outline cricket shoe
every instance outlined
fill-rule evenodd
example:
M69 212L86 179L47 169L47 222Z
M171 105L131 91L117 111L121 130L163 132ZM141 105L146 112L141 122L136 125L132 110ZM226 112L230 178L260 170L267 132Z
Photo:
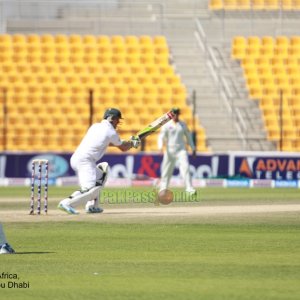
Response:
M190 189L186 190L186 193L190 196L196 196L197 192L196 190L192 188L193 189Z
M0 250L0 254L15 254L15 252L13 248L7 243L6 243L2 245Z
M80 213L78 212L72 207L68 205L62 203L58 203L60 204L56 207L59 209L69 214L72 214L75 215Z
M97 213L102 213L104 210L100 207L96 207L92 206L87 208L86 209L86 213L90 214Z

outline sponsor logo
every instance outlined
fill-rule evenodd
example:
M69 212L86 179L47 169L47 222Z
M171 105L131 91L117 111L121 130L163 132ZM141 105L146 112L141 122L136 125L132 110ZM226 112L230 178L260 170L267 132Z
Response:
M298 188L298 181L296 180L275 180L275 187L280 188Z
M256 180L252 180L252 187L272 187L272 182L274 181L270 180L266 180L254 179Z
M35 160L43 159L47 159L49 162L49 178L54 178L59 177L64 175L68 172L69 166L69 165L66 159L58 155L52 154L46 154L44 155L39 155L32 157L28 163L27 164L27 170L30 175L31 171L31 164L32 160L37 159ZM37 167L36 169L36 176L37 174ZM43 167L43 171L44 173L44 169Z
M263 179L289 180L300 179L300 159L296 158L287 158L283 157L271 158L267 158L247 157L242 160L237 170L240 175L250 178Z
M228 180L227 181L227 187L248 187L250 186L250 182L249 180L241 179L242 180L237 179L231 180L232 179Z

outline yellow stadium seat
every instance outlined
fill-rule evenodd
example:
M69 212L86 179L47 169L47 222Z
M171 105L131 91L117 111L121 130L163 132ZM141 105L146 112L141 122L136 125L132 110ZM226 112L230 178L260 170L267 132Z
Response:
M291 88L296 87L298 87L300 84L300 75L299 73L295 76L291 76L290 74L289 80L291 87Z
M283 139L281 142L281 145L279 142L277 145L277 150L280 151L284 151L289 152L294 151L294 141L292 140L287 139Z
M16 67L14 63L10 61L6 62L3 62L0 66L0 73L9 74L7 73L13 72L11 73L16 72Z
M124 37L120 35L113 35L113 37L112 35L110 39L111 43L111 44L120 45L124 45Z
M249 75L246 79L246 87L247 85L248 89L251 89L253 87L257 86L264 85L265 81L265 77L261 78L257 77L259 76L255 76L251 77Z
M153 37L153 43L154 45L158 45L168 48L168 46L167 41L165 36L161 35L157 35Z
M82 45L84 53L86 54L90 54L94 55L97 54L98 48L96 43L96 39L92 42L85 42L85 40L83 40L83 45Z
M59 64L68 63L70 59L69 53L67 52L58 52L60 53L56 53L56 55L54 57L55 62Z
M296 57L298 59L300 55L300 48L291 46L288 50L289 57L293 57L291 58Z
M293 9L295 10L299 10L300 8L300 0L294 0L293 3Z
M284 128L283 129L283 138L288 139L296 140L298 137L297 131L293 125L291 126L287 126Z
M169 49L166 43L165 44L161 43L162 44L157 43L153 43L154 51L154 53L158 56L163 55L168 56L169 54Z
M261 44L261 41L259 37L257 36L249 36L247 39L247 46L249 47L256 48L260 48Z
M291 36L290 39L290 44L292 47L295 46L300 47L300 36Z
M248 66L243 68L244 76L247 82L248 77L249 78L258 77L258 74L260 74L259 69L260 67L259 66L257 67L254 65L250 65Z
M22 34L16 34L12 35L12 42L15 43L19 43L24 44L28 41L26 41L26 36Z
M141 62L140 58L140 54L138 53L127 53L126 57L125 55L126 64L133 65L138 65L139 67L141 66L140 63Z
M8 51L9 52L0 52L0 62L1 64L6 63L8 63L13 62L14 63L12 58L13 58L12 52Z
M58 65L58 71L63 74L66 74L73 73L73 66L68 63L62 63Z
M294 8L293 1L294 0L281 0L282 2L281 1L282 8L283 10L287 10L288 11L293 9Z
M273 58L274 52L274 48L272 47L262 47L260 50L260 56L263 58L265 58L269 60L272 56Z
M165 76L158 75L154 75L150 77L151 80L153 84L151 86L158 84L162 84L169 83L165 80L167 79L163 77Z
M40 39L41 43L46 44L54 44L54 39L53 35L49 34L42 34L40 37Z
M219 10L223 9L223 1L221 0L210 0L209 3L209 9L212 10Z
M238 8L237 3L237 1L235 0L223 0L223 6L225 10L236 10Z
M146 35L143 35L139 37L139 41L141 45L151 45L152 47L153 43L152 38L150 36Z
M169 65L163 65L165 66L160 66L158 67L159 71L159 75L165 77L170 76L174 76L175 74L173 67Z
M32 50L34 49L29 49L28 53L27 54L26 59L29 64L39 64L41 63L42 51L40 49L36 49L36 51Z
M260 49L255 47L248 47L246 51L246 54L247 56L252 58L255 59L259 57L260 57Z
M273 141L279 141L280 137L280 132L279 128L275 127L271 127L273 128L268 128L267 135L268 140Z
M45 51L47 52L42 51L40 58L41 62L44 64L51 64L49 63L55 64L55 52L53 48L53 51Z
M96 37L93 35L84 35L82 39L82 41L84 44L91 45L95 45L97 42Z
M273 48L274 46L274 42L275 44L274 38L271 36L265 36L261 38L261 45L264 47L268 47L269 49L269 47Z
M249 88L249 95L251 99L260 99L263 95L263 89L261 85L259 84L255 85L254 85Z
M286 36L278 36L275 38L276 42L276 46L280 46L284 48L288 48L289 44L289 38Z
M251 6L251 4L250 0L238 0L236 1L237 7L237 9L240 10L249 10Z
M24 51L22 51L14 52L12 55L12 59L15 63L19 64L19 63L23 64L21 63L26 63L27 61L27 50L26 52L24 48Z
M11 44L12 42L12 36L9 34L0 34L0 43L1 45L6 44Z
M111 57L111 60L112 64L117 65L124 65L126 62L126 57L125 53L113 53Z
M102 46L105 45L110 45L110 40L109 36L105 35L101 35L97 37L96 40L97 44Z
M137 81L137 77L133 76L133 75L129 73L127 74L122 74L121 78L122 82L128 85L133 84L137 84L138 80Z
M60 44L68 44L69 42L68 36L64 34L58 34L54 36L54 41L57 45Z
M75 45L81 45L82 43L82 39L81 35L75 34L71 34L69 37L69 43Z
M273 37L269 36L266 36L261 39L261 45L260 52L262 56L269 58L273 56L274 50L274 41Z
M146 74L154 76L154 75L159 76L160 72L160 71L154 64L152 65L146 65L145 64L144 69L146 73Z
M140 48L140 44L139 40L137 36L126 36L125 39L125 45L127 53L131 54L135 54L139 53Z
M287 47L275 46L274 51L274 59L278 58L282 65L283 63L283 59L287 59L288 58L290 54L289 53L289 49Z
M252 0L252 4L251 6L253 10L261 10L265 8L265 4L264 0Z
M139 57L139 62L140 60L141 64L146 65L154 65L155 63L155 55L152 53L147 53Z
M245 37L239 36L234 38L232 44L231 57L234 59L243 59L245 56L246 49L247 43L247 41Z
M139 38L137 36L133 35L129 35L125 36L124 42L128 45L139 45Z
M79 81L82 86L92 88L94 85L94 81L91 75L87 73L83 72L85 73L81 73L79 77Z
M280 6L279 0L265 0L264 5L264 9L269 10L278 10Z
M70 45L69 44L66 36L62 35L58 40L54 40L56 41L55 45L55 49L56 53L60 53L69 52ZM58 36L55 37L58 38Z

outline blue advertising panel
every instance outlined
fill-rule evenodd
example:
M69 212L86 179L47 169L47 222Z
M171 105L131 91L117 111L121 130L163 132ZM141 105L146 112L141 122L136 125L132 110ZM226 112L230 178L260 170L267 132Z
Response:
M261 154L261 153L246 155L241 153L240 155L234 155L233 168L233 173L240 176L253 179L294 180L300 180L300 155L294 154L295 155L283 154Z
M29 178L31 175L31 160L41 158L49 160L49 178L54 178L71 176L75 175L69 164L71 154L61 153L35 154L37 153L23 154L7 153L9 154L0 154L0 177L17 178ZM131 178L135 176L156 178L160 177L160 167L162 160L162 155L158 154L139 153L134 155L126 154L107 154L100 161L107 161L110 167L110 177L115 178ZM216 178L220 177L225 178L228 174L228 155L198 155L196 158L190 157L190 170L193 178ZM179 169L175 167L174 176L179 175Z
M278 186L282 185L282 181L300 180L300 154L286 154L267 152L230 152L232 153L215 155L205 154L201 154L194 158L190 156L190 171L193 179L204 179L216 180L219 178L229 178L233 179L244 178L258 180L278 180ZM49 178L55 178L73 176L75 175L69 163L71 155L70 153L49 153L45 154L35 153L20 154L12 153L2 153L0 156L0 178L30 178L31 174L31 160L41 158L49 160ZM120 154L108 154L103 157L101 161L107 161L110 167L110 178L159 178L162 159L162 155L158 154L145 153L133 154ZM177 165L174 171L175 178L179 176L179 170ZM213 181L212 184L224 184L221 182L217 181ZM230 182L229 185L235 185L235 182Z

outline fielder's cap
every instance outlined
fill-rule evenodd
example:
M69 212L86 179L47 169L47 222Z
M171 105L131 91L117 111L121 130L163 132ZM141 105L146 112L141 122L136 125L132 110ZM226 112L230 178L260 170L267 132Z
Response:
M106 119L111 116L112 117L117 117L121 119L122 119L122 116L121 111L115 108L110 108L106 110L104 114L103 118Z
M181 114L180 113L180 109L177 107L173 107L172 110L173 113L177 115Z

